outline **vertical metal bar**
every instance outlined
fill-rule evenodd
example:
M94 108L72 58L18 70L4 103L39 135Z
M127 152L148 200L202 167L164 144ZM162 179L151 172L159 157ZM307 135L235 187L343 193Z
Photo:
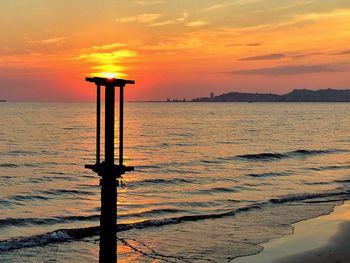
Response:
M106 86L105 95L105 161L107 165L114 165L114 128L115 108L114 110L115 104L115 87L113 86Z
M101 94L101 88L99 84L97 86L96 102L97 100L96 107L96 164L100 164L100 104L101 98L100 100Z
M114 146L115 102L115 86L107 85L105 89L105 169L99 173L102 177L101 187L101 206L100 229L100 254L99 263L115 263L117 259L117 253L116 248L117 244L116 239L116 216L117 212L116 203L117 199L116 192L116 176L113 172L114 162Z
M124 86L120 86L120 90L119 107L120 105L119 114L119 165L123 165L123 126L124 112L123 114L124 108Z

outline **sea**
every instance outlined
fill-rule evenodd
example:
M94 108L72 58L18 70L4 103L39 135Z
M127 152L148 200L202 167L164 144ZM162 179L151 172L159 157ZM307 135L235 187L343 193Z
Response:
M334 208L350 198L350 103L152 103L130 102L125 104L125 165L135 166L135 171L124 175L123 182L117 191L118 262L235 262L236 258L257 253L263 250L261 243L293 232L292 223L331 213ZM100 187L98 175L83 166L95 163L95 103L0 103L0 262L98 262L99 242Z

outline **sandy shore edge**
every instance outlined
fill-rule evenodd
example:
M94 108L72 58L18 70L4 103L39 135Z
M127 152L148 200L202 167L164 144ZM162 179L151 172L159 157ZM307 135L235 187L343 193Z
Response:
M323 263L335 262L339 263L346 262L350 262L350 201L346 201L343 205L335 207L335 209L331 214L322 216L293 224L294 229L294 234L271 240L271 241L261 244L265 248L262 252L255 255L234 259L231 263L290 263L294 262Z

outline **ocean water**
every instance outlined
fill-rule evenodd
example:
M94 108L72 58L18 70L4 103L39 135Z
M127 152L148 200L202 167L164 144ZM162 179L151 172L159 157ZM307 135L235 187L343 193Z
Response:
M350 104L346 103L127 103L125 113L125 163L135 167L135 172L124 175L124 187L118 189L118 262L233 262L236 257L257 253L263 249L259 244L272 238L292 233L291 223L332 212L335 206L350 198L350 123L347 116L350 111ZM0 262L98 262L98 233L100 197L99 179L97 175L84 168L84 164L94 164L95 147L95 105L86 103L47 104L43 103L0 103Z

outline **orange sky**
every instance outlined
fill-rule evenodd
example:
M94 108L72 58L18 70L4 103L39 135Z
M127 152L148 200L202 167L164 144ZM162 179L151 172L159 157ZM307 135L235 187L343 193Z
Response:
M126 94L128 100L139 100L177 98L189 99L200 96L208 96L211 91L217 94L233 91L285 93L295 88L350 88L350 62L350 0L235 0L225 1L203 0L105 0L101 1L83 0L62 1L58 0L12 0L2 2L0 13L0 97L13 101L94 101L94 87L84 81L85 76L107 72L115 72L122 77L136 80L137 85L130 86Z

